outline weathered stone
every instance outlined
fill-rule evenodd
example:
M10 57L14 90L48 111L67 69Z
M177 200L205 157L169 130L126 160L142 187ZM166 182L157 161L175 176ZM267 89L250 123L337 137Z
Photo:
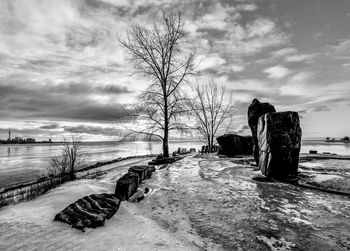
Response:
M222 154L227 156L229 157L233 157L239 155L249 155L253 153L253 144L252 137L250 136L243 136L232 134L226 134L221 136L220 135L217 139L218 144L219 142L219 147L218 154Z
M120 205L121 201L112 194L92 194L84 197L71 204L55 216L54 220L64 222L71 225L73 227L79 229L84 230L84 228L94 228L99 227L104 225L105 219L111 218L117 211Z
M254 99L248 108L248 123L252 133L253 138L254 150L253 148L254 158L258 166L259 162L259 151L258 144L257 131L258 121L259 117L267 113L276 112L274 106L269 103L262 103L260 102L256 99Z
M133 166L128 169L128 172L137 174L139 176L139 180L138 183L140 183L145 179L146 173L146 168L142 166Z
M301 138L302 132L300 126L298 112L285 112L269 113L264 115L259 118L257 136L258 136L259 152L260 159L259 160L259 168L265 176L278 179L290 178L297 175L300 148L301 146Z
M146 176L147 178L151 178L152 174L152 173L156 171L156 169L154 165L147 165L149 166L145 166L147 167L146 172Z
M144 190L140 189L138 189L128 200L128 202L138 202L142 200L144 198L145 198L144 194Z
M136 191L138 187L139 183L139 175L137 174L128 172L128 173L121 177L117 182L116 188L115 191L115 196L121 200L128 200Z
M138 166L134 166L130 168L129 167L129 171L130 173L131 169L140 169L144 170L144 178L142 179L151 178L153 172L156 170L154 165L136 165Z

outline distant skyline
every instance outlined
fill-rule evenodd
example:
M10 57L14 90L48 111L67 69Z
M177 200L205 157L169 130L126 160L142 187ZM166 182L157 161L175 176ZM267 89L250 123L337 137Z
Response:
M235 0L207 1L191 0L187 1L173 0L88 0L84 1L46 0L2 0L0 4L0 139L7 139L9 127L13 135L41 140L51 138L58 141L62 139L62 132L79 131L86 140L114 140L115 113L126 104L133 102L138 93L149 84L141 78L132 74L132 68L117 40L117 36L123 36L132 24L151 25L155 21L161 20L161 11L178 10L182 12L186 26L190 34L191 45L196 48L200 74L197 81L205 82L210 78L223 85L233 94L237 111L233 123L233 131L245 134L249 133L246 114L248 106L254 98L274 104L278 111L294 110L300 113L303 138L342 137L350 134L350 0L344 0Z

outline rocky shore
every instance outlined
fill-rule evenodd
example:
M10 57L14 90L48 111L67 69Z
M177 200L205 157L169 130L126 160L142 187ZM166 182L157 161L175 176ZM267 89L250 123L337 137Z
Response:
M350 200L348 196L325 193L318 190L301 188L291 184L276 182L261 182L251 179L257 173L249 163L249 158L219 158L214 155L189 156L162 169L157 168L151 179L147 179L140 185L140 189L149 188L148 196L139 202L127 201L121 204L117 213L100 228L88 229L84 233L63 223L52 221L55 215L71 203L87 195L95 193L110 193L114 191L116 182L131 166L126 166L111 170L93 178L68 182L31 201L18 204L0 209L0 250L22 249L31 250L37 249L54 250L81 249L88 250L126 249L133 250L203 250L308 250L312 249L327 250L348 250L350 246ZM300 172L313 175L318 183L333 181L337 174L349 180L350 162L314 160L300 163ZM331 174L322 173L326 169L333 169L333 176L324 176Z

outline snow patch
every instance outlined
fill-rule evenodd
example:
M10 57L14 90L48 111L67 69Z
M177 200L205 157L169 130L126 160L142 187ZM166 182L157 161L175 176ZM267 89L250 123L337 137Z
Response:
M308 168L323 167L323 164L319 162L315 163L316 162L302 162L304 163L300 163L300 166L308 167Z
M328 180L337 179L342 179L343 177L338 175L324 174L318 174L313 178L315 182L323 182Z

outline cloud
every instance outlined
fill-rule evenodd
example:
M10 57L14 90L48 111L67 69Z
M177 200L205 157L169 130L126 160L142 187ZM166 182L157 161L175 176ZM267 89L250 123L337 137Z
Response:
M40 126L40 129L44 129L49 130L56 129L60 128L60 125L57 123L53 123L51 124Z
M258 6L256 4L252 3L248 4L240 4L237 6L237 10L240 11L248 11L252 12L257 10L258 8Z
M273 62L273 61L282 59L283 61L287 63L296 62L300 62L304 61L307 62L314 58L316 55L315 53L309 54L297 52L299 51L295 48L291 47L288 47L273 51L270 54L271 56L261 62Z
M216 68L220 67L227 62L226 61L226 60L218 55L219 54L212 54L207 56L203 55L198 55L196 59L196 64L200 65L199 66L199 70L204 70L212 68Z
M279 65L271 67L270 67L263 70L267 75L268 73L268 78L277 79L283 78L284 77L288 75L291 71L289 69Z
M296 54L294 55L286 56L285 59L286 62L298 62L311 60L315 55L313 54Z
M296 54L297 52L297 50L296 49L291 47L286 47L288 48L285 48L274 51L271 52L271 56L275 58L283 57L293 55L291 54Z
M15 78L10 79L6 79L6 84L0 84L0 104L1 108L0 115L3 119L18 119L22 120L26 119L59 120L71 120L98 121L102 122L107 121L113 121L116 115L122 108L122 104L119 103L118 96L130 92L127 88L119 86L107 85L96 85L81 83L66 83L56 84L52 83L38 84L28 81Z
M272 21L268 19L264 18L259 18L248 24L246 28L246 37L249 38L258 37L262 37L270 34L276 30L276 24Z
M342 56L346 55L350 55L350 35L348 38L342 39L337 42L337 44L333 45L327 46L327 50L328 48L330 52L336 55Z
M310 72L299 72L291 77L286 84L280 87L280 94L285 95L303 96L303 95L307 94L307 89L309 89L311 85L310 84L314 75L314 73Z
M74 126L67 126L63 127L65 132L74 133L84 134L99 135L111 136L115 136L116 134L115 130L111 127L92 126L81 125L78 125Z
M205 30L212 29L216 30L225 31L227 30L228 26L240 18L240 14L239 13L235 7L226 5L225 7L222 3L217 3L213 5L212 5L210 9L208 8L208 12L198 18L195 23L199 30L203 29Z
M240 72L244 70L245 68L245 66L241 65L231 65L231 67L232 71L236 72Z
M261 52L268 48L273 47L279 46L288 43L290 39L290 35L280 31L278 27L274 22L269 19L261 17L250 22L245 26L238 24L231 25L223 39L218 40L213 44L219 49L223 49L228 52L232 55L239 55L246 56L253 55L257 53Z
M313 112L320 112L325 111L329 111L332 109L327 105L319 105L321 106L316 106L309 109L308 111Z
M47 1L31 0L19 0L17 1L0 1L0 115L2 123L15 120L22 126L32 126L18 122L28 120L47 121L36 125L36 133L51 134L63 131L63 127L89 132L93 135L109 134L109 131L103 132L106 123L110 123L126 103L134 102L136 96L148 83L144 78L131 75L134 67L126 60L125 53L117 41L117 36L123 36L133 23L151 27L153 22L162 19L161 11L180 10L190 35L190 43L197 51L197 62L201 62L199 68L204 83L212 76L220 83L227 87L228 94L232 92L234 99L242 102L238 106L242 114L246 115L246 108L254 97L272 102L281 109L292 109L308 112L331 109L335 106L347 104L346 97L349 93L348 72L350 44L348 35L335 35L322 28L322 22L317 22L318 27L313 34L305 33L309 21L295 19L294 7L288 16L281 15L285 6L282 2L274 4L274 10L266 6L260 1L229 1L131 0L82 0L78 1L58 0ZM330 37L336 42L320 49L314 44L327 44ZM242 117L238 124L246 123L246 118ZM101 125L86 125L89 122ZM75 125L63 124L67 121Z

